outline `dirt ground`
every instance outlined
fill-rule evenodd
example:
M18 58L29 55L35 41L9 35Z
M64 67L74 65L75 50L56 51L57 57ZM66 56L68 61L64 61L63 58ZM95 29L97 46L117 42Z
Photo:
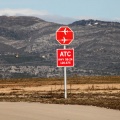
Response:
M23 85L18 83L14 84L0 84L0 93L7 93L16 92L14 91L19 92L43 92L58 91L64 91L64 85L39 85L41 86L35 85L31 86L27 85L25 87L23 83ZM73 85L68 84L67 86L68 92L74 93L85 92L98 92L102 93L100 92L116 93L120 92L120 84L71 84Z
M47 104L35 103L17 102L16 103L10 102L0 102L0 120L97 120L119 120L120 118L120 111L116 110L112 110L108 109L95 107L91 106L73 105L63 105Z
M76 78L68 79L67 88L68 99L64 99L64 84L63 79L28 79L4 80L0 80L0 101L15 102L37 102L46 103L65 104L69 104L86 105L90 105L104 107L114 109L119 109L120 111L120 77L85 77L79 78L80 77Z

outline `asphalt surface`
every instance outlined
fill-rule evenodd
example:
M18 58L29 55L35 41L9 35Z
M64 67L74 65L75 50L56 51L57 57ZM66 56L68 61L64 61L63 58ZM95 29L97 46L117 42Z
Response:
M120 120L120 111L103 108L96 107L90 106L72 105L62 105L48 104L34 103L30 103L18 102L14 103L10 102L0 102L0 120Z

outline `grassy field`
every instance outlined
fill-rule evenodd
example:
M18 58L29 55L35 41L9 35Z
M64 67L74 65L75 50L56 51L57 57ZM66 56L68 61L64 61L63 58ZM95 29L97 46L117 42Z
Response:
M120 110L120 76L84 76L80 77L76 76L72 76L74 77L68 78L67 82L68 98L64 100L64 82L63 78L42 78L22 79L1 79L0 82L0 101L9 101L16 102L20 101L31 102L53 103L58 104L71 104L86 105L90 105L103 107L107 108L116 109Z

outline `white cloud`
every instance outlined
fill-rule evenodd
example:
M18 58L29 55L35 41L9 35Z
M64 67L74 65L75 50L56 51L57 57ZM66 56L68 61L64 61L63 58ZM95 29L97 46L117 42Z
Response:
M69 24L76 21L77 19L78 21L78 19L67 17L60 16L56 15L44 15L40 16L41 18L47 21L54 22L62 24Z
M29 9L0 9L0 15L6 15L10 16L14 16L18 15L16 16L20 15L31 16L42 15L46 15L49 13L46 11L41 11Z
M46 11L35 10L29 9L0 9L0 16L4 15L9 16L33 16L38 17L44 20L57 23L64 24L68 24L73 22L77 20L77 19L66 17L59 16L57 15L53 15Z

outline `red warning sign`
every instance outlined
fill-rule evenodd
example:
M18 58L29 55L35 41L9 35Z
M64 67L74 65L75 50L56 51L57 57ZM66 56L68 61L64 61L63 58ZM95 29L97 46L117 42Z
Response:
M56 53L57 51L57 67L73 67L74 65L74 49L57 49Z
M56 32L56 40L62 45L68 45L73 41L74 37L74 32L71 30L72 29L67 26L61 26Z

